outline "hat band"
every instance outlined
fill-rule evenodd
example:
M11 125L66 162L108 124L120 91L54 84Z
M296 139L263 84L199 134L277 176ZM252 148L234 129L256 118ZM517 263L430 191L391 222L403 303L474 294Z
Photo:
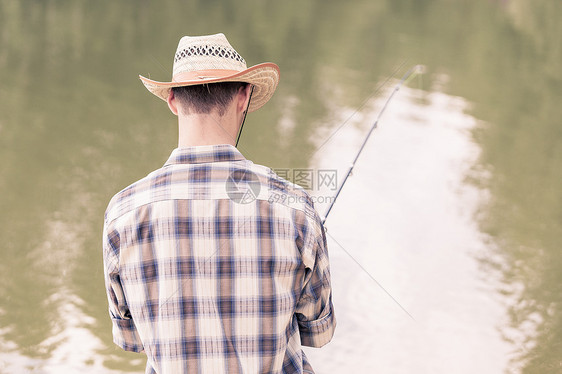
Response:
M226 77L240 73L241 72L236 70L218 69L208 69L206 70L199 70L195 71L183 72L176 74L172 79L172 83L192 81L213 79Z

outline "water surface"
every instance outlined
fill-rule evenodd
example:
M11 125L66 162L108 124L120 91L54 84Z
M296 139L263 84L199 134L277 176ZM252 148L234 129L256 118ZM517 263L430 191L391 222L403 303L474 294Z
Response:
M240 149L249 159L279 169L337 169L340 177L396 81L412 64L425 64L428 73L397 92L328 221L335 303L339 323L335 338L326 348L310 351L311 360L321 374L349 370L390 373L481 372L553 373L561 371L562 344L562 256L558 248L562 238L562 105L562 3L556 0L466 1L361 0L344 2L192 1L180 5L172 1L52 1L48 2L0 0L0 256L0 372L142 372L143 356L125 353L112 344L101 262L101 229L104 210L112 194L163 164L176 143L175 119L161 101L147 93L136 75L168 80L176 44L181 36L224 32L250 65L271 60L281 65L281 85L270 103L247 120ZM317 197L330 191L312 191ZM397 302L415 318L410 319Z

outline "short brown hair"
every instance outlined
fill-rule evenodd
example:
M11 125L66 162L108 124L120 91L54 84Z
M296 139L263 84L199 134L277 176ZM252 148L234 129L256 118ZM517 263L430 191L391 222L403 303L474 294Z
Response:
M204 114L210 113L213 109L217 109L220 116L224 115L227 108L238 91L241 87L245 87L248 83L238 82L222 82L199 85L176 87L172 88L175 97L179 100L182 105L183 111L187 114L193 113Z

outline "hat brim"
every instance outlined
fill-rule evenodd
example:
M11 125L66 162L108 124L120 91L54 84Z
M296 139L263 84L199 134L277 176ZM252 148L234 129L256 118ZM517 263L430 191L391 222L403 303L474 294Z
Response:
M182 73L175 76L171 82L165 82L155 81L139 75L139 77L146 88L153 94L166 102L171 88L212 83L227 82L245 82L254 85L252 97L248 111L252 112L262 107L273 95L279 82L280 74L279 68L276 64L268 62L256 65L242 71L228 70L210 70Z

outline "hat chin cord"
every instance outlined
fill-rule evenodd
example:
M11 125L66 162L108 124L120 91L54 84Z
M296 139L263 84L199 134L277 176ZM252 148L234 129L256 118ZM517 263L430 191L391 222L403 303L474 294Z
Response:
M245 121L248 111L250 103L254 88L254 85L252 85L249 98L247 107L244 113L243 119L240 127L236 141L235 147L237 147L241 136L242 131Z

